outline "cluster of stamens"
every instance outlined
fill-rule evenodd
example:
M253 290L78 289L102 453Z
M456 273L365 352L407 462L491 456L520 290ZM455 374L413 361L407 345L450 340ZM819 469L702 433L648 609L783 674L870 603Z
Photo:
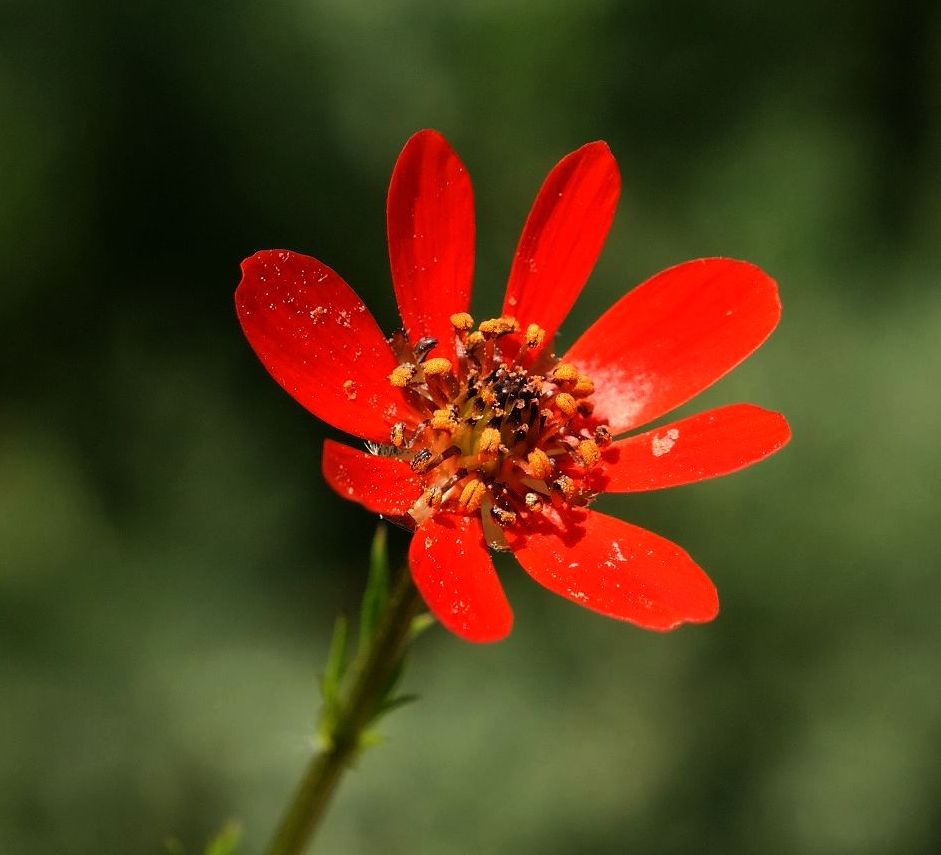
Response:
M389 376L389 383L402 390L416 410L425 416L416 427L394 424L385 453L407 461L426 484L425 492L408 512L417 524L437 510L466 514L480 513L490 540L501 541L500 529L514 525L520 517L540 512L546 504L585 505L594 497L589 477L612 438L606 426L592 417L594 387L590 378L542 350L546 333L534 323L523 330L512 316L485 320L476 327L469 313L458 313L450 317L455 336L457 362L441 357L426 358L438 342L426 338L411 346L401 333L391 341L401 363Z

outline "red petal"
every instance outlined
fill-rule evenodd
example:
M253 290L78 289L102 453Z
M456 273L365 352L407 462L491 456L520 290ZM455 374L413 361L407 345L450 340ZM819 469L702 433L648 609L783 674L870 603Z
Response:
M618 493L651 490L691 483L732 473L759 461L783 447L790 439L790 429L783 415L749 404L737 404L708 411L617 442L604 451L605 491Z
M526 222L515 254L503 307L503 314L516 317L524 329L528 324L535 323L545 330L548 343L570 310L593 269L612 222L620 191L620 177L616 163L607 145L600 141L587 144L564 158L552 169L539 192Z
M706 622L718 613L718 598L712 582L679 546L651 532L597 512L577 510L567 512L563 520L550 512L542 516L533 530L520 532L510 545L523 568L538 582L554 592L594 611L653 630L669 630L685 622Z
M512 624L512 613L496 573L485 542L479 517L447 515L438 514L428 519L419 526L411 542L409 560L414 581L429 608L444 626L463 639L472 642L492 642L501 640L509 634Z
M445 139L435 130L422 130L408 140L394 168L387 200L387 227L392 277L399 311L409 338L413 344L423 337L433 337L439 343L431 354L454 359L454 331L449 321L450 314L467 311L469 307L474 264L475 221L471 183L465 168Z
M624 296L583 334L563 359L590 376L595 384L595 415L607 421L613 433L620 433L666 414L715 382L750 355L770 334L778 322L781 309L775 282L760 269L746 262L715 258L690 261L659 273Z
M323 444L322 471L329 485L342 497L357 502L373 512L395 517L405 515L422 493L425 486L408 464L403 461L367 453L328 439Z
M358 296L335 272L314 258L287 251L268 250L256 253L242 263L243 278L236 292L236 308L243 330L254 350L276 381L308 410L326 422L355 436L387 443L391 425L400 420L413 423L418 420L399 391L393 388L386 379L397 363L379 327Z

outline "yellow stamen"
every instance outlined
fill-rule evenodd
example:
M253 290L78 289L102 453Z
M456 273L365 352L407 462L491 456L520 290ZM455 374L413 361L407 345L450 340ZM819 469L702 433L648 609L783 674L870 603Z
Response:
M559 383L571 382L576 380L578 376L577 370L573 365L566 363L559 363L554 369L552 374L553 380Z
M390 382L394 387L401 388L406 387L413 377L416 372L415 366L409 363L405 363L396 367L388 377Z
M591 379L585 375L578 375L574 388L572 390L573 395L577 397L584 397L593 394L594 390L594 385Z
M478 443L478 452L491 454L495 453L499 450L501 439L501 435L499 430L493 427L489 427L484 429L480 436Z
M577 412L578 408L577 404L573 396L564 392L556 396L555 401L557 408L567 417L571 417Z
M542 345L546 336L545 330L544 330L536 324L529 324L525 333L525 340L527 348L534 349Z
M423 370L426 377L438 376L450 372L451 368L451 363L448 359L441 357L436 357L426 361L423 365Z
M530 474L535 478L542 480L546 480L551 476L553 471L552 464L548 456L541 449L536 448L529 453L527 458L529 465Z
M577 492L576 484L570 476L562 475L552 485L559 490L565 498L567 500L571 500Z
M587 439L579 442L576 450L576 454L586 469L590 468L597 464L601 456L598 446L594 440Z
M430 425L433 430L442 430L453 431L457 429L458 424L451 409L439 409L434 411L430 420Z
M375 451L411 465L422 494L408 512L419 526L439 510L461 514L481 514L495 543L504 542L500 530L513 529L521 519L539 519L548 509L587 505L598 490L597 474L613 438L602 419L585 419L581 414L592 413L595 387L590 377L580 372L580 364L561 362L550 352L554 343L549 332L533 322L521 325L510 315L486 319L476 327L470 313L459 311L449 316L456 353L447 358L430 353L434 339L424 338L410 348L402 335L391 340L399 358L393 361L389 382L406 393L421 422L389 422L389 446ZM341 387L352 397L359 381L349 380ZM527 364L535 361L546 370L531 372ZM548 354L537 360L544 347Z
M532 511L537 511L541 509L543 505L543 499L536 493L530 492L525 495L524 501L528 509Z
M498 506L494 505L491 509L490 513L493 518L500 526L505 527L515 524L517 517L515 512L501 508Z
M498 318L485 320L479 326L479 331L486 337L495 337L518 331L519 325L515 318L505 316Z
M459 331L467 331L473 328L474 322L472 316L465 312L460 312L451 315L449 319L452 326Z
M470 479L464 486L458 500L458 509L461 511L471 513L478 510L486 492L486 488L483 482L478 479Z

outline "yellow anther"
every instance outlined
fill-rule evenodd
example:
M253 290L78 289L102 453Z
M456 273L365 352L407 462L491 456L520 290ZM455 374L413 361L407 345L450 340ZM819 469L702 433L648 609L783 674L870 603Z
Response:
M465 312L460 312L451 315L449 319L452 326L459 331L467 331L473 328L474 322L472 316Z
M390 434L390 441L394 448L401 448L404 443L405 433L405 426L404 422L398 422L392 426Z
M524 501L527 507L531 511L537 511L541 509L543 505L543 499L536 493L530 492L525 495Z
M545 340L546 334L544 330L536 324L529 324L525 333L525 340L527 348L534 349L542 345Z
M528 454L527 458L530 474L535 478L542 480L548 479L553 473L552 463L546 453L539 448L535 448Z
M555 403L559 410L567 417L571 417L578 411L578 406L574 397L570 394L564 392L559 394L555 398Z
M553 482L553 486L560 491L566 500L570 500L575 496L577 489L575 482L569 476L563 475Z
M451 363L448 359L441 357L436 357L426 361L423 365L423 370L426 377L438 376L450 372L451 368Z
M451 409L439 409L434 411L430 420L431 429L453 431L457 429L458 425L453 412Z
M416 372L415 366L409 363L405 363L396 367L388 377L389 381L394 387L403 388L407 386Z
M485 387L479 391L479 396L486 406L492 406L496 401L496 395L489 387Z
M562 383L575 381L578 377L577 369L573 365L566 363L560 363L553 368L552 376L553 380L558 383Z
M472 350L482 345L485 341L483 334L478 331L476 331L469 334L466 343L467 350Z
M600 459L601 453L598 446L594 440L587 439L579 442L575 453L585 468L590 468L596 465Z
M458 500L458 509L461 511L471 513L478 510L486 492L486 487L483 482L478 479L470 479L464 486Z
M518 331L519 325L516 319L512 317L504 316L499 318L484 320L479 326L479 331L486 337L495 337Z
M441 488L437 486L432 486L425 491L422 498L428 507L436 507L440 505L442 500L443 492Z
M577 397L584 397L593 394L594 390L594 385L591 379L585 375L578 375L574 388L572 390L573 395Z
M478 441L478 450L482 453L496 453L499 449L501 441L501 434L498 429L491 427L487 427L482 432Z
M502 527L507 527L516 523L517 517L515 512L493 505L490 511L492 518Z

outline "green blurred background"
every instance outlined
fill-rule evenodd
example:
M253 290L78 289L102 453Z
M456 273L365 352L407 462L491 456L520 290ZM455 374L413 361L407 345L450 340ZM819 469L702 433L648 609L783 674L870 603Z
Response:
M495 312L520 227L544 174L563 154L596 137L609 141L624 174L622 203L603 258L562 334L563 346L631 285L678 260L715 253L751 259L779 279L785 308L782 326L756 356L699 400L694 408L747 399L787 413L796 438L785 452L744 474L675 491L603 500L600 506L680 541L716 579L724 608L717 622L660 637L598 617L543 592L508 563L503 574L518 618L512 638L496 647L467 647L437 628L421 640L407 682L423 699L386 722L386 739L343 784L318 850L335 853L928 853L941 846L941 577L938 514L941 347L941 6L933 2L666 3L655 0L561 2L380 0L200 3L10 0L0 5L0 371L0 853L155 853L174 835L193 853L228 816L242 819L245 852L258 851L307 758L317 704L315 683L334 614L357 608L374 519L329 492L318 473L323 428L269 380L242 337L231 305L240 259L259 248L285 247L316 255L345 275L390 331L395 321L384 241L384 192L398 149L416 128L437 127L454 143L475 180L479 238L476 313Z

